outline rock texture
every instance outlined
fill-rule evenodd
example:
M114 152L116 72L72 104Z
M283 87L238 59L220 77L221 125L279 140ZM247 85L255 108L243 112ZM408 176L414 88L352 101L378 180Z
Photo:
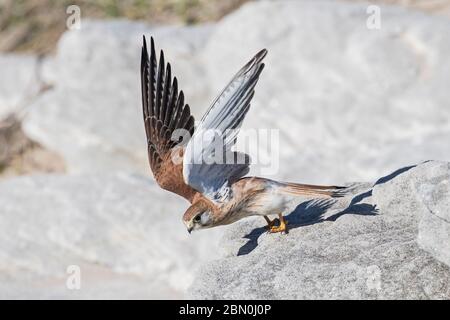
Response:
M245 5L213 26L161 28L126 22L93 22L83 24L82 30L66 33L61 40L54 64L49 64L45 71L55 88L36 103L25 125L26 132L41 144L61 153L66 158L70 172L93 172L115 170L131 170L146 172L146 154L140 102L139 67L141 35L154 35L158 48L164 48L198 121L209 104L234 73L256 52L265 46L269 50L265 69L258 85L252 107L244 124L244 129L257 129L279 130L279 145L268 148L262 135L251 140L256 147L250 152L256 165L251 173L268 175L273 178L305 181L313 183L343 183L347 181L370 181L384 173L408 164L429 159L450 160L450 146L447 142L450 135L450 109L446 107L450 98L450 23L449 19L388 6L381 6L381 29L367 29L367 5L332 1L259 1ZM272 159L273 170L265 170L268 159ZM268 155L267 149L273 152L273 158Z
M41 176L16 178L0 182L0 298L182 298L187 287L191 284L196 266L215 256L217 243L213 240L219 238L216 231L188 235L180 217L188 205L183 200L162 190L146 178L124 174L112 175L72 176ZM68 290L66 286L68 275L66 271L71 264L81 267L81 290Z
M0 55L0 68L1 72L0 83L0 120L4 118L11 113L17 112L19 108L24 108L31 98L38 92L40 87L39 70L39 66L38 59L32 56L24 55L14 55Z
M190 292L193 298L208 299L450 299L450 262L448 258L450 238L448 212L449 204L450 162L428 162L416 166L406 167L380 179L375 184L356 184L352 186L354 194L335 203L317 200L301 203L288 217L291 228L289 235L274 235L265 233L263 219L243 221L230 228L222 242L224 250L222 259L208 263L199 271Z
M46 82L52 83L54 87L33 104L24 125L24 129L29 136L50 149L57 151L64 156L69 172L97 173L121 170L128 171L148 172L145 132L143 127L140 86L140 54L142 42L142 35L152 35L158 39L158 48L163 48L170 61L174 61L173 70L186 94L187 101L194 105L200 105L198 97L202 95L204 85L198 80L202 73L200 63L195 63L194 53L202 46L212 29L207 25L196 27L150 27L144 24L124 21L101 22L85 21L81 30L76 30L65 33L59 42L58 53L54 59L46 62L43 75Z

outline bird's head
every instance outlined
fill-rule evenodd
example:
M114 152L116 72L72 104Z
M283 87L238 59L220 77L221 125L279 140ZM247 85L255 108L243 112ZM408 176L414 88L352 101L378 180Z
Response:
M214 223L213 214L213 209L207 201L203 199L199 199L199 200L192 204L183 215L183 221L186 226L189 233L190 233L194 230L197 230L212 227Z

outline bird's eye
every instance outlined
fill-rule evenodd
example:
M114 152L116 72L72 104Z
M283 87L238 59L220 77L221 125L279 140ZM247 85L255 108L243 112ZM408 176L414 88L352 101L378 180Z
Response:
M194 220L195 222L199 222L201 220L201 216L200 215L196 215L198 216L195 216Z

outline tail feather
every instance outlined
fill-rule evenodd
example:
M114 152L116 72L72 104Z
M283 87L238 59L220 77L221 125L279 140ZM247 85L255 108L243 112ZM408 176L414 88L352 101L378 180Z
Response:
M346 187L338 186L321 186L304 184L288 183L282 183L281 190L286 193L294 195L302 196L325 197L330 197L334 198L343 197L346 195Z

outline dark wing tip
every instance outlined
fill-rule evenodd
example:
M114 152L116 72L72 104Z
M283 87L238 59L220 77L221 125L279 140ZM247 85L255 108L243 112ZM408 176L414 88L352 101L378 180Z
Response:
M147 44L146 39L144 34L142 40L143 40L142 47L142 54L141 58L142 58L147 55L148 55L147 46Z
M143 41L141 53L141 73L143 73L147 63L148 59L148 55L147 44L146 39L144 34L143 37ZM144 79L142 80L146 80L148 79Z
M255 76L258 77L259 77L263 70L265 66L265 65L266 64L262 63L260 64Z
M151 36L151 51L154 52L155 51L155 47L154 40L153 36Z
M164 53L163 50L160 50L160 64L163 69L165 65Z
M253 69L254 71L256 66L257 73L261 73L260 72L264 66L262 62L263 58L264 59L268 52L266 49L262 49L240 70L238 74L251 72Z
M255 56L255 59L258 61L262 61L268 53L268 50L264 48L265 49L260 50Z

